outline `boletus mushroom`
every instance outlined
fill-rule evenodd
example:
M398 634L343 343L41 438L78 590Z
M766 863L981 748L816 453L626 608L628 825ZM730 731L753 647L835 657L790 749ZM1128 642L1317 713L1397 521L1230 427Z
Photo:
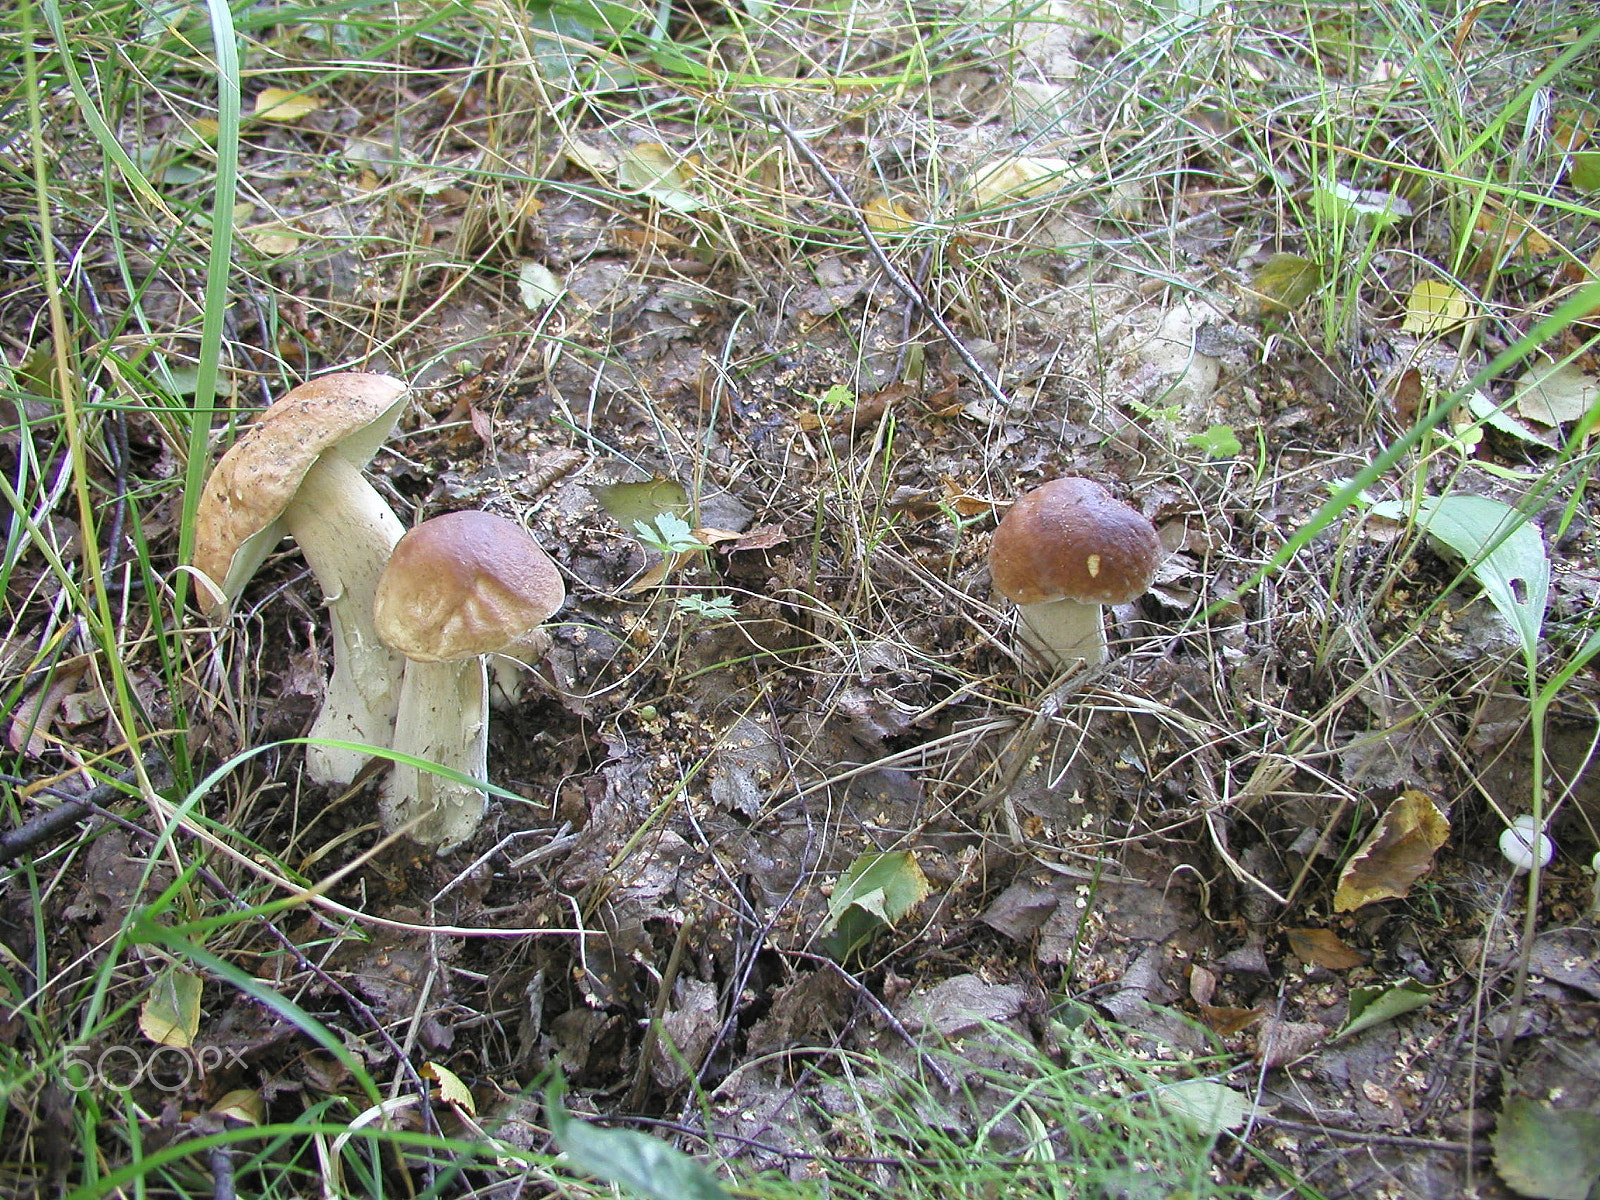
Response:
M1146 591L1163 556L1154 526L1141 513L1112 497L1100 484L1086 478L1066 477L1046 483L1018 498L997 527L990 545L989 559L994 590L1018 604L1030 647L1056 670L1103 663L1107 654L1100 606L1127 603Z
M397 710L403 660L379 641L372 625L372 604L379 576L404 530L400 521L362 472L392 430L407 400L407 385L386 375L348 372L323 376L296 387L259 414L213 469L197 506L193 566L212 593L200 603L214 619L224 616L279 541L292 536L321 588L333 629L333 667L322 705L309 734L319 742L387 746ZM307 776L320 783L348 784L371 756L356 747L315 743L307 747Z
M487 781L488 721L488 655L517 650L537 627L564 604L565 588L556 566L518 522L486 512L463 511L427 519L402 536L377 587L373 613L378 637L406 659L392 747L397 751L452 770L475 781ZM408 827L413 838L444 853L467 840L480 824L488 797L481 788L397 760L384 786L379 815L386 832Z

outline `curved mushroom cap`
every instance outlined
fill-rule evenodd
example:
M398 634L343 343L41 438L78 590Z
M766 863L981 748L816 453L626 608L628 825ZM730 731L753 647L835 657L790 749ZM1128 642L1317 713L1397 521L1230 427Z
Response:
M435 517L416 526L400 540L378 585L374 606L375 627L382 642L410 659L422 662L452 661L502 651L532 630L561 607L565 599L564 582L552 561L517 521L481 511L463 511Z
M193 566L218 585L231 602L284 533L279 517L293 501L305 475L324 453L335 453L359 469L369 463L398 420L408 389L402 381L379 374L345 372L320 377L299 385L262 412L214 467L197 507Z
M989 557L994 589L1022 606L1061 600L1108 605L1123 604L1146 592L1163 555L1153 524L1140 513L1112 497L1102 486L1088 479L1069 477L1048 482L1017 499L992 536Z

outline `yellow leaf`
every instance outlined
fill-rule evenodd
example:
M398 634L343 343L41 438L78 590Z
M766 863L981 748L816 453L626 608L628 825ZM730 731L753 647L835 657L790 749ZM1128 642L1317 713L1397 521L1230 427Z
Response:
M969 194L976 205L982 208L1003 199L1023 199L1085 178L1084 173L1065 160L1044 157L1016 156L1000 161L977 173L968 185Z
M885 195L872 198L863 206L863 214L868 225L874 232L885 233L900 232L912 227L915 219L905 205Z
M173 966L167 968L151 989L140 1009L139 1024L141 1032L152 1041L162 1045L186 1048L191 1047L199 1025L202 978Z
M1407 311L1401 327L1405 332L1426 335L1438 335L1453 332L1466 325L1472 315L1472 306L1468 297L1454 286L1440 281L1425 280L1417 283L1412 290L1407 302Z
M438 1098L465 1111L470 1116L476 1117L475 1101L470 1091L457 1075L439 1064L431 1061L425 1063L420 1072L423 1076L437 1082Z
M275 256L281 256L292 252L299 247L301 240L300 236L282 225L272 225L253 230L245 231L244 235L251 245L264 254Z
M268 87L256 96L254 115L260 118L285 123L299 120L324 106L326 101L319 97L275 87Z
M223 1095L211 1108L210 1112L250 1125L260 1125L265 1117L265 1103L259 1091L247 1089L236 1089Z
M1415 880L1432 868L1433 855L1444 843L1450 831L1449 821L1425 792L1413 789L1402 793L1388 808L1373 831L1346 864L1341 873L1333 905L1335 912L1347 912L1378 900L1404 897Z

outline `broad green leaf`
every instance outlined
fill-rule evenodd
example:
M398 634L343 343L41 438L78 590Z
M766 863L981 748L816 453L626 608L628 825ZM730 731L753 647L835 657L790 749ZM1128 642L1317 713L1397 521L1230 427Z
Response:
M1500 501L1472 494L1422 498L1415 515L1416 522L1428 535L1463 559L1493 604L1517 630L1525 649L1531 651L1539 639L1549 593L1550 563L1540 533L1523 515ZM1383 502L1373 506L1374 515L1403 521L1404 513L1398 502Z
M1349 1012L1345 1023L1335 1036L1336 1040L1346 1038L1428 1004L1440 989L1436 986L1425 985L1413 979L1406 979L1392 984L1353 987L1349 995Z
M555 1142L575 1170L619 1186L631 1194L650 1200L729 1200L729 1195L703 1165L660 1139L634 1130L603 1128L571 1117L562 1104L560 1084L546 1091L546 1114Z
M1202 432L1191 435L1186 439L1188 444L1195 447L1213 459L1230 458L1238 455L1242 449L1242 444L1232 428L1226 425L1214 424Z
M658 477L649 481L618 483L594 487L591 492L604 509L620 526L631 531L641 522L648 526L654 525L658 517L668 513L682 518L690 512L687 491L673 479Z
M198 1030L201 1012L200 1003L203 979L199 976L171 964L157 980L140 1008L139 1023L141 1032L152 1041L162 1045L186 1048L190 1047Z
M836 959L842 960L856 951L880 931L896 923L929 894L930 885L911 851L864 854L854 862L841 877L830 899L827 947Z
M1506 1184L1521 1195L1546 1200L1588 1200L1600 1178L1600 1115L1575 1109L1555 1109L1530 1097L1516 1095L1504 1101L1493 1139L1495 1167Z

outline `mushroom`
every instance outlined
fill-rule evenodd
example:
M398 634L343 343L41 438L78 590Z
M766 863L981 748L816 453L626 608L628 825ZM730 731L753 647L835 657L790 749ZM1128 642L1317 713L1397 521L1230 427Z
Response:
M989 559L995 591L1017 603L1028 633L1026 640L1054 668L1101 664L1107 657L1100 606L1127 603L1147 590L1163 553L1152 523L1137 511L1113 498L1102 486L1085 478L1067 477L1046 483L1018 498L999 525L991 541Z
M372 623L372 602L380 573L405 527L361 472L393 429L407 398L407 385L386 375L349 372L323 376L296 387L260 414L213 468L197 507L193 566L214 593L204 609L214 618L223 617L279 540L292 536L322 589L333 627L333 667L321 708L308 734L307 775L318 783L347 784L371 756L358 749L326 742L387 746L393 729L403 661L377 639Z
M564 585L556 566L518 522L485 512L463 511L432 518L414 527L398 542L377 588L373 612L378 637L406 658L392 746L396 751L448 768L481 783L487 779L488 675L486 656L526 646L530 633L565 602ZM470 837L481 821L488 797L481 788L397 760L383 790L379 813L386 832L409 826L414 839L446 853Z
M1522 874L1532 870L1536 859L1541 868L1549 864L1554 855L1555 847L1553 842L1541 829L1532 814L1519 814L1500 835L1499 848L1511 866L1514 874Z

